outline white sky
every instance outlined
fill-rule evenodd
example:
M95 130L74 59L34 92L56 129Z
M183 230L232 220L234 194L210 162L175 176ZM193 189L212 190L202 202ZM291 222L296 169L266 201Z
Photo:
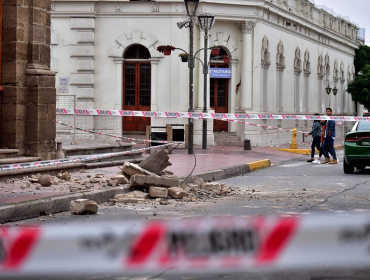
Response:
M366 45L370 45L370 19L369 15L370 7L370 0L314 0L315 5L324 5L329 8L333 9L334 12L341 15L345 17L348 16L351 22L354 22L358 24L360 28L366 28L365 35L365 41Z

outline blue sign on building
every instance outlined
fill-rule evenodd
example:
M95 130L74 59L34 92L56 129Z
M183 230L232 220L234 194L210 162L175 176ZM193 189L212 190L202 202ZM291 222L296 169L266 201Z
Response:
M232 72L233 71L229 68L210 68L210 78L231 78Z

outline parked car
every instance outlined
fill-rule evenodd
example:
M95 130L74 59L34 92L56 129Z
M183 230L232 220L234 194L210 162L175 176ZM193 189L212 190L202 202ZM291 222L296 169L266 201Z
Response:
M367 165L370 166L370 121L357 121L350 131L346 134L344 144L344 150L343 169L344 173L348 174L352 174L354 172L354 168L361 170L365 169Z

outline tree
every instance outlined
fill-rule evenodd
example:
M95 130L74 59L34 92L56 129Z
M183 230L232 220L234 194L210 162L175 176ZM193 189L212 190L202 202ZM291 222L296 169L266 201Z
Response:
M360 71L358 76L356 76L355 80L348 84L347 92L351 94L352 96L352 100L360 103L364 105L365 108L369 110L370 108L370 64L366 64Z
M355 55L354 62L356 73L357 73L362 70L362 68L366 65L370 64L370 47L366 45L360 45L360 47L355 51Z

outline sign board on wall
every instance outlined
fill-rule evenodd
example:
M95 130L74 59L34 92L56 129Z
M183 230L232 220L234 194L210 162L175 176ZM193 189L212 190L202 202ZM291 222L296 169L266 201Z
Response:
M232 73L232 69L228 68L210 68L210 78L231 78Z
M59 80L59 91L60 95L62 93L68 93L69 89L68 87L69 85L69 78L67 77L60 77Z

